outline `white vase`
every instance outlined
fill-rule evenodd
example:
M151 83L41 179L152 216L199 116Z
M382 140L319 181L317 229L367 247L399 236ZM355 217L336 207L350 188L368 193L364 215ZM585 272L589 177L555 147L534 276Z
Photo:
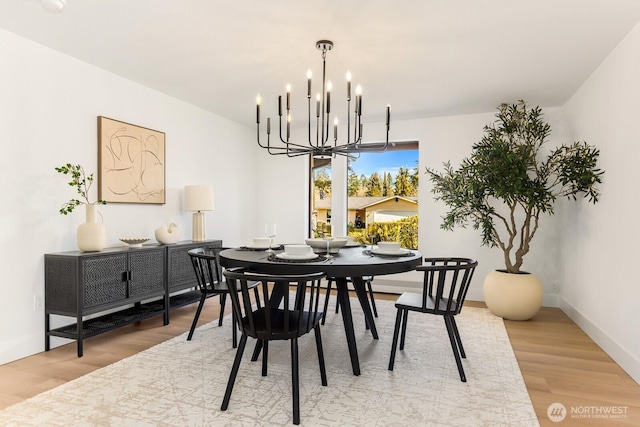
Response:
M106 245L106 230L103 223L97 221L97 206L94 204L85 204L86 214L86 222L80 225L77 230L77 245L80 250L89 252L102 250Z
M521 321L530 319L537 314L542 305L543 299L543 288L538 278L533 274L528 273L514 274L503 271L494 270L490 272L485 279L483 287L485 304L494 315L510 320L516 320Z

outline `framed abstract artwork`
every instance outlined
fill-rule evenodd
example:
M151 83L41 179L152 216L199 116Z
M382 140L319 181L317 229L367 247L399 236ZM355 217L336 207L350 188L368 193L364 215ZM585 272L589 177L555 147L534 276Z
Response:
M98 188L99 198L110 203L130 203L165 204L165 133L101 116L98 116Z

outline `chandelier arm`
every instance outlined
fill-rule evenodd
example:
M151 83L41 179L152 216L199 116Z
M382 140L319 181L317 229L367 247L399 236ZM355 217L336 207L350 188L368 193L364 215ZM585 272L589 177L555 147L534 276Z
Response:
M308 100L308 138L309 146L312 146L311 141L311 106L310 108L311 103L311 99L310 94L307 96ZM309 84L309 92L310 90L310 82Z
M350 97L348 97L347 100L347 132L346 130L347 138L347 144L351 143L350 142L351 119L350 108Z
M328 141L329 141L329 127L330 117L330 113L327 112L326 114L326 118L325 127L326 127L325 134L324 138L322 142L322 146L324 147L326 146Z

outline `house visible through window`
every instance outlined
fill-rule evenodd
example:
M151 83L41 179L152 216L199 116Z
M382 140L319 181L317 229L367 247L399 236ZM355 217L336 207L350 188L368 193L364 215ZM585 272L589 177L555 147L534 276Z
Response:
M418 249L418 142L409 143L398 143L381 153L361 153L358 158L351 159L348 163L347 192L347 206L348 234L361 243L371 243L371 241L399 241L404 248Z

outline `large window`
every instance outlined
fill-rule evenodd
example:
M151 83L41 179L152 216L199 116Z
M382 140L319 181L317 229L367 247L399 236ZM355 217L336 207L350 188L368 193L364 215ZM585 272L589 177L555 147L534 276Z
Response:
M333 165L331 159L311 159L310 170L310 235L314 237L329 236L332 232L332 215L337 220L341 218L346 226L346 233L362 243L384 240L398 241L402 243L403 247L417 249L418 236L417 232L418 216L418 145L417 141L393 143L384 153L363 153L346 161L346 173L335 178L341 181L343 175L346 188L346 206L339 206L333 198L332 190L333 180L332 166L340 168L340 161Z
M371 241L399 241L405 248L418 249L418 151L417 142L398 144L381 153L362 153L358 158L350 159L348 163L347 184L347 233L361 243L371 243Z

